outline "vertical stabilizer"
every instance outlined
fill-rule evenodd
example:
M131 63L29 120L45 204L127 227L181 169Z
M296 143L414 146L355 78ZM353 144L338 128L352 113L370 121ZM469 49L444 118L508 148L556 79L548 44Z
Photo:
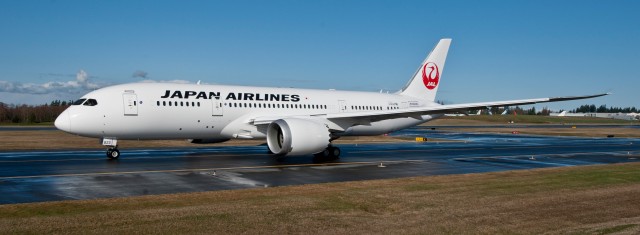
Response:
M440 84L448 51L452 39L445 38L440 40L439 42L422 63L412 78L401 91L399 94L431 101L435 101L436 93Z

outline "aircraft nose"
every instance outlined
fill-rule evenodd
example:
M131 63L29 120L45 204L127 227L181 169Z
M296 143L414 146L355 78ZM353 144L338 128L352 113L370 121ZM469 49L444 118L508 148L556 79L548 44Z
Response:
M54 123L55 127L60 130L67 132L71 132L71 128L70 119L68 111L65 110L57 117Z

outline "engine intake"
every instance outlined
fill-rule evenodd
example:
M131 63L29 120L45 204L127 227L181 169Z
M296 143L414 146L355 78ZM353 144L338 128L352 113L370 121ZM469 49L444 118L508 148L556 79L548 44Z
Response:
M305 119L289 118L291 119L280 119L273 122L268 126L267 133L267 143L270 151L278 155L299 155L314 154L322 151L330 144L330 133L327 127L320 123Z

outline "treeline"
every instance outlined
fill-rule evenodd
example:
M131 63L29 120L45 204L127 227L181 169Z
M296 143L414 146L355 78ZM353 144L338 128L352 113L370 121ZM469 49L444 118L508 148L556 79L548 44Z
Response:
M502 114L506 109L507 111L506 115L507 114L528 115L543 115L548 116L551 112L551 110L547 108L546 107L541 110L537 110L535 107L527 108L529 109L524 109L518 106L514 106L516 107L492 107L488 109L482 109L482 114L487 114L487 110L488 112L489 110L492 115L498 115ZM472 114L477 113L478 109L474 110L472 110L467 113Z
M73 101L66 101L54 100L50 104L38 105L11 105L0 102L0 123L6 123L21 124L51 122L55 121L58 115L64 111Z
M508 114L529 115L540 115L547 116L551 114L551 110L545 107L541 110L537 110L533 107L526 109L517 106L515 107L492 107L488 109L482 109L482 114L487 114L487 111L489 111L494 115L498 115L503 113L506 109ZM583 105L575 109L567 111L573 113L638 113L638 109L634 107L627 107L623 108L619 107L607 107L606 105L602 105L598 107L592 104L590 105ZM478 109L468 111L469 115L475 113L480 109ZM560 110L557 112L561 112L565 110Z
M637 113L638 111L639 110L634 107L627 107L623 108L619 107L607 107L606 105L602 105L598 107L595 106L597 105L592 104L590 105L582 105L574 110L570 110L569 112L574 113Z

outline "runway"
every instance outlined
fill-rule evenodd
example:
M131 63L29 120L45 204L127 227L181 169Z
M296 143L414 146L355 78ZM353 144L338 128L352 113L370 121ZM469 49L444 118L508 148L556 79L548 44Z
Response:
M342 150L342 158L333 162L314 163L311 156L297 156L278 161L266 153L266 146L220 147L213 145L207 147L146 149L122 149L122 158L114 161L106 159L104 150L21 151L0 152L0 204L134 196L140 195L250 188L256 188L344 181L394 178L416 176L473 173L537 168L630 162L640 161L640 138L588 138L462 133L446 132L423 127L416 127L392 134L405 137L423 136L439 139L455 140L455 142L415 142L380 144L338 145Z

